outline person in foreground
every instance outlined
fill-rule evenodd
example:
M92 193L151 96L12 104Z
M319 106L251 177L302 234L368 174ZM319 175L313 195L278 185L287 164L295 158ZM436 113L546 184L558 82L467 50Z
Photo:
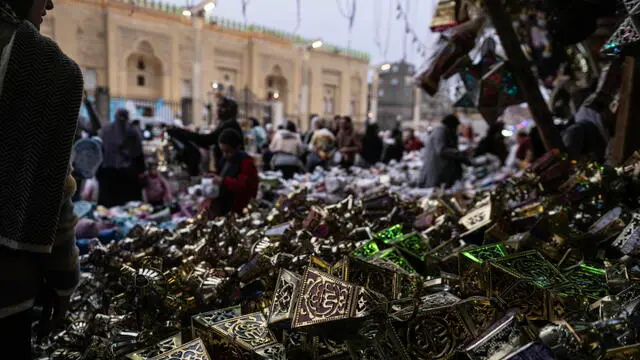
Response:
M249 201L257 196L259 181L259 176L253 158L242 150L243 138L236 130L228 129L220 133L218 145L222 155L220 172L213 177L213 183L220 187L218 198L212 200L207 212L207 216L211 219L220 216L224 216L232 212L237 214L241 214L243 210L249 203Z
M462 164L471 165L470 159L463 153L458 150L458 140L457 129L460 123L459 119L454 115L448 115L442 121L442 125L434 128L427 141L423 150L423 157L424 163L420 173L418 185L424 188L430 188L444 185L448 188L462 178Z
M64 54L55 42L39 33L39 27L47 11L53 9L52 0L0 0L0 105L0 295L0 353L15 359L31 359L31 333L35 298L39 298L44 309L39 326L42 335L53 328L54 324L65 316L70 297L79 280L78 249L75 243L74 230L76 219L70 199L75 191L75 182L70 175L70 157L83 91L82 74L78 65Z

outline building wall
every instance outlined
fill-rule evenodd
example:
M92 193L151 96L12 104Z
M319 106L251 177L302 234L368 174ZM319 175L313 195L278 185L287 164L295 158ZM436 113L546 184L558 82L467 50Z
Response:
M228 30L213 24L204 23L202 18L190 18L174 13L141 7L133 7L129 3L116 0L57 0L55 9L46 18L41 31L57 41L65 52L77 61L85 73L85 78L93 85L108 88L112 98L155 101L161 99L168 102L179 103L183 97L192 97L195 122L203 121L201 110L212 98L212 83L223 84L228 90L231 85L240 96L246 87L252 95L253 101L268 101L270 93L279 92L279 101L283 103L285 114L304 128L308 125L308 114L331 116L335 114L352 115L356 121L364 121L366 116L367 78L368 61L341 53L330 52L322 49L309 51L305 62L305 50L290 41L258 32ZM300 108L303 68L308 69L309 93L307 112L300 115Z

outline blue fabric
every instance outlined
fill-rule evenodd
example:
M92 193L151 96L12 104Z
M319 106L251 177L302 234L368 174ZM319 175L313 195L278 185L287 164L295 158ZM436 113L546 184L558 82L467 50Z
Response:
M74 213L78 218L82 218L86 217L89 218L93 218L92 214L94 209L95 209L95 204L90 202L84 201L78 201L74 203Z

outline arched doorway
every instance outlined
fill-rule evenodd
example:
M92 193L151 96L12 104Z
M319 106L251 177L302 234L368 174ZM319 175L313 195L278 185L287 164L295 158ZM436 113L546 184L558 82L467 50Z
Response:
M282 103L284 109L287 109L288 91L288 83L282 72L280 66L276 65L268 75L265 79L265 87L267 91L266 99L270 101L278 101Z
M137 47L135 51L126 59L127 79L127 90L129 96L134 98L143 99L155 100L163 97L163 68L162 63L158 57L154 54L154 50L150 43L146 41L142 41Z

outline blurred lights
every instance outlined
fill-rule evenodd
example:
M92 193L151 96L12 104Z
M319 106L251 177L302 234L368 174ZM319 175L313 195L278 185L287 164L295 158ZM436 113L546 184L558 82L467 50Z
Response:
M216 5L214 1L208 1L204 6L204 8L205 12L209 12L215 9Z
M512 130L504 129L503 128L502 132L501 132L504 137L509 137L513 136L513 132Z
M388 63L387 63L380 65L380 70L385 71L387 71L391 69L392 65Z
M324 44L322 40L315 40L311 45L312 48L315 49L321 48Z
M182 15L186 17L190 17L192 16L192 12L188 9L184 9L182 12Z

